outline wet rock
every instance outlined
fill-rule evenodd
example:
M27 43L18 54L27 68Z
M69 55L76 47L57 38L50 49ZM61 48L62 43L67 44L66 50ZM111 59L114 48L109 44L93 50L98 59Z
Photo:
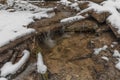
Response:
M56 1L52 1L48 0L50 1L42 2L38 3L40 2L36 3L33 3L36 5L41 7L42 8L48 8L52 7L57 6Z
M6 2L6 0L0 0L1 5L2 4L5 4Z
M62 29L62 25L58 23L56 24L52 24L52 25L40 28L36 29L39 31L37 32L43 33L51 31L50 32L60 31Z
M64 6L66 5L59 4L55 7L57 7L56 12L73 12L74 10L70 7Z
M115 26L110 24L110 23L107 22L107 23L114 34L118 41L119 39L120 41L120 35L118 31L118 28L115 28Z
M89 0L96 3L100 3L106 0Z
M93 31L97 29L98 27L97 23L91 20L84 20L80 21L68 26L68 27L65 28L65 31L74 31L72 32L77 31Z
M101 33L110 31L110 27L108 25L104 24L105 25L100 25L98 29L96 31L97 33Z
M9 51L5 53L1 53L0 56L0 67L6 62L9 60L10 60L11 56L12 58L13 50L7 50Z
M105 12L98 13L94 11L93 12L89 14L99 23L101 23L105 22L107 18L110 14L111 13Z
M79 3L79 6L81 10L85 9L89 7L88 4L89 6L89 2L85 2L83 3Z

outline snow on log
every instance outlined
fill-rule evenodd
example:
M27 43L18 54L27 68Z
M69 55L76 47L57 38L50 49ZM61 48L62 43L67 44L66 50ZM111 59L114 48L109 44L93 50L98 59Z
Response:
M2 68L0 69L1 73L0 76L6 77L7 75L14 74L23 66L21 65L24 65L28 59L30 55L30 52L26 50L24 50L22 54L23 54L23 56L16 64L12 64L12 62L8 62L4 64Z
M85 19L85 17L78 15L80 16L75 16L66 18L61 20L60 22L63 23L69 23L74 22L80 20Z

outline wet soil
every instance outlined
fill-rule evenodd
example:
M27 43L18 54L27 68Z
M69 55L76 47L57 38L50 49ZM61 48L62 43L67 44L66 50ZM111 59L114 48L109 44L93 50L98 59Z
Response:
M58 43L51 51L47 53L43 50L44 56L45 61L48 67L48 70L53 74L50 79L51 80L115 80L120 79L116 76L119 76L119 71L115 69L114 64L116 63L110 62L112 61L108 62L106 61L101 58L103 56L107 56L111 58L112 58L112 55L109 51L103 52L99 55L97 56L93 54L93 49L96 47L102 47L104 44L109 45L114 41L115 41L114 37L113 37L112 33L108 32L104 33L101 36L97 37L93 34L88 34L82 33L69 35L69 37L65 38L64 38L58 42ZM90 44L90 41L94 41L94 44ZM110 59L112 60L114 59Z

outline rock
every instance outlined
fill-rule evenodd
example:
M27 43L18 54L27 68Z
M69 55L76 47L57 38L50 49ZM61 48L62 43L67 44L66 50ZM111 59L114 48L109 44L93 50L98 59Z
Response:
M0 57L0 67L6 62L9 60L10 60L11 56L12 58L13 50L8 50L8 52L2 54L1 52Z
M6 0L0 0L1 5L2 4L5 4L6 2Z
M66 76L66 80L71 80L72 76L68 75Z
M108 12L104 12L98 13L94 11L91 12L93 13L89 13L98 23L102 23L106 21L107 17L111 14Z
M96 3L100 3L106 0L89 0Z
M83 20L78 22L77 22L73 24L68 27L66 27L65 31L88 31L92 30L93 31L97 29L98 27L97 23L91 20Z
M88 8L89 6L88 7L89 2L85 2L83 3L79 3L79 6L81 10Z
M104 25L100 25L100 26L96 31L97 33L101 33L110 31L111 30L109 26L105 24Z
M58 4L57 7L56 11L59 12L66 12L64 11L69 12L75 11L71 8L71 7L60 4Z
M114 27L114 26L107 22L107 23L114 34L117 39L119 40L120 38L120 34L118 33L118 29Z

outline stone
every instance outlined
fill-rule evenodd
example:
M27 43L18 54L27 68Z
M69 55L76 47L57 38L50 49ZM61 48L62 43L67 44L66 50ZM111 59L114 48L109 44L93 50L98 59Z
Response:
M88 4L89 6L89 2L85 2L83 3L79 3L79 6L81 10L85 9L89 7Z
M111 14L108 12L104 12L98 13L94 11L91 13L90 14L98 23L102 23L106 21L107 17Z
M92 30L92 31L97 29L98 27L97 23L91 20L83 20L78 22L77 22L73 24L68 27L66 27L65 31L88 31Z
M106 0L89 0L96 3L100 3Z
M2 4L5 4L6 2L6 0L0 0L1 5Z

